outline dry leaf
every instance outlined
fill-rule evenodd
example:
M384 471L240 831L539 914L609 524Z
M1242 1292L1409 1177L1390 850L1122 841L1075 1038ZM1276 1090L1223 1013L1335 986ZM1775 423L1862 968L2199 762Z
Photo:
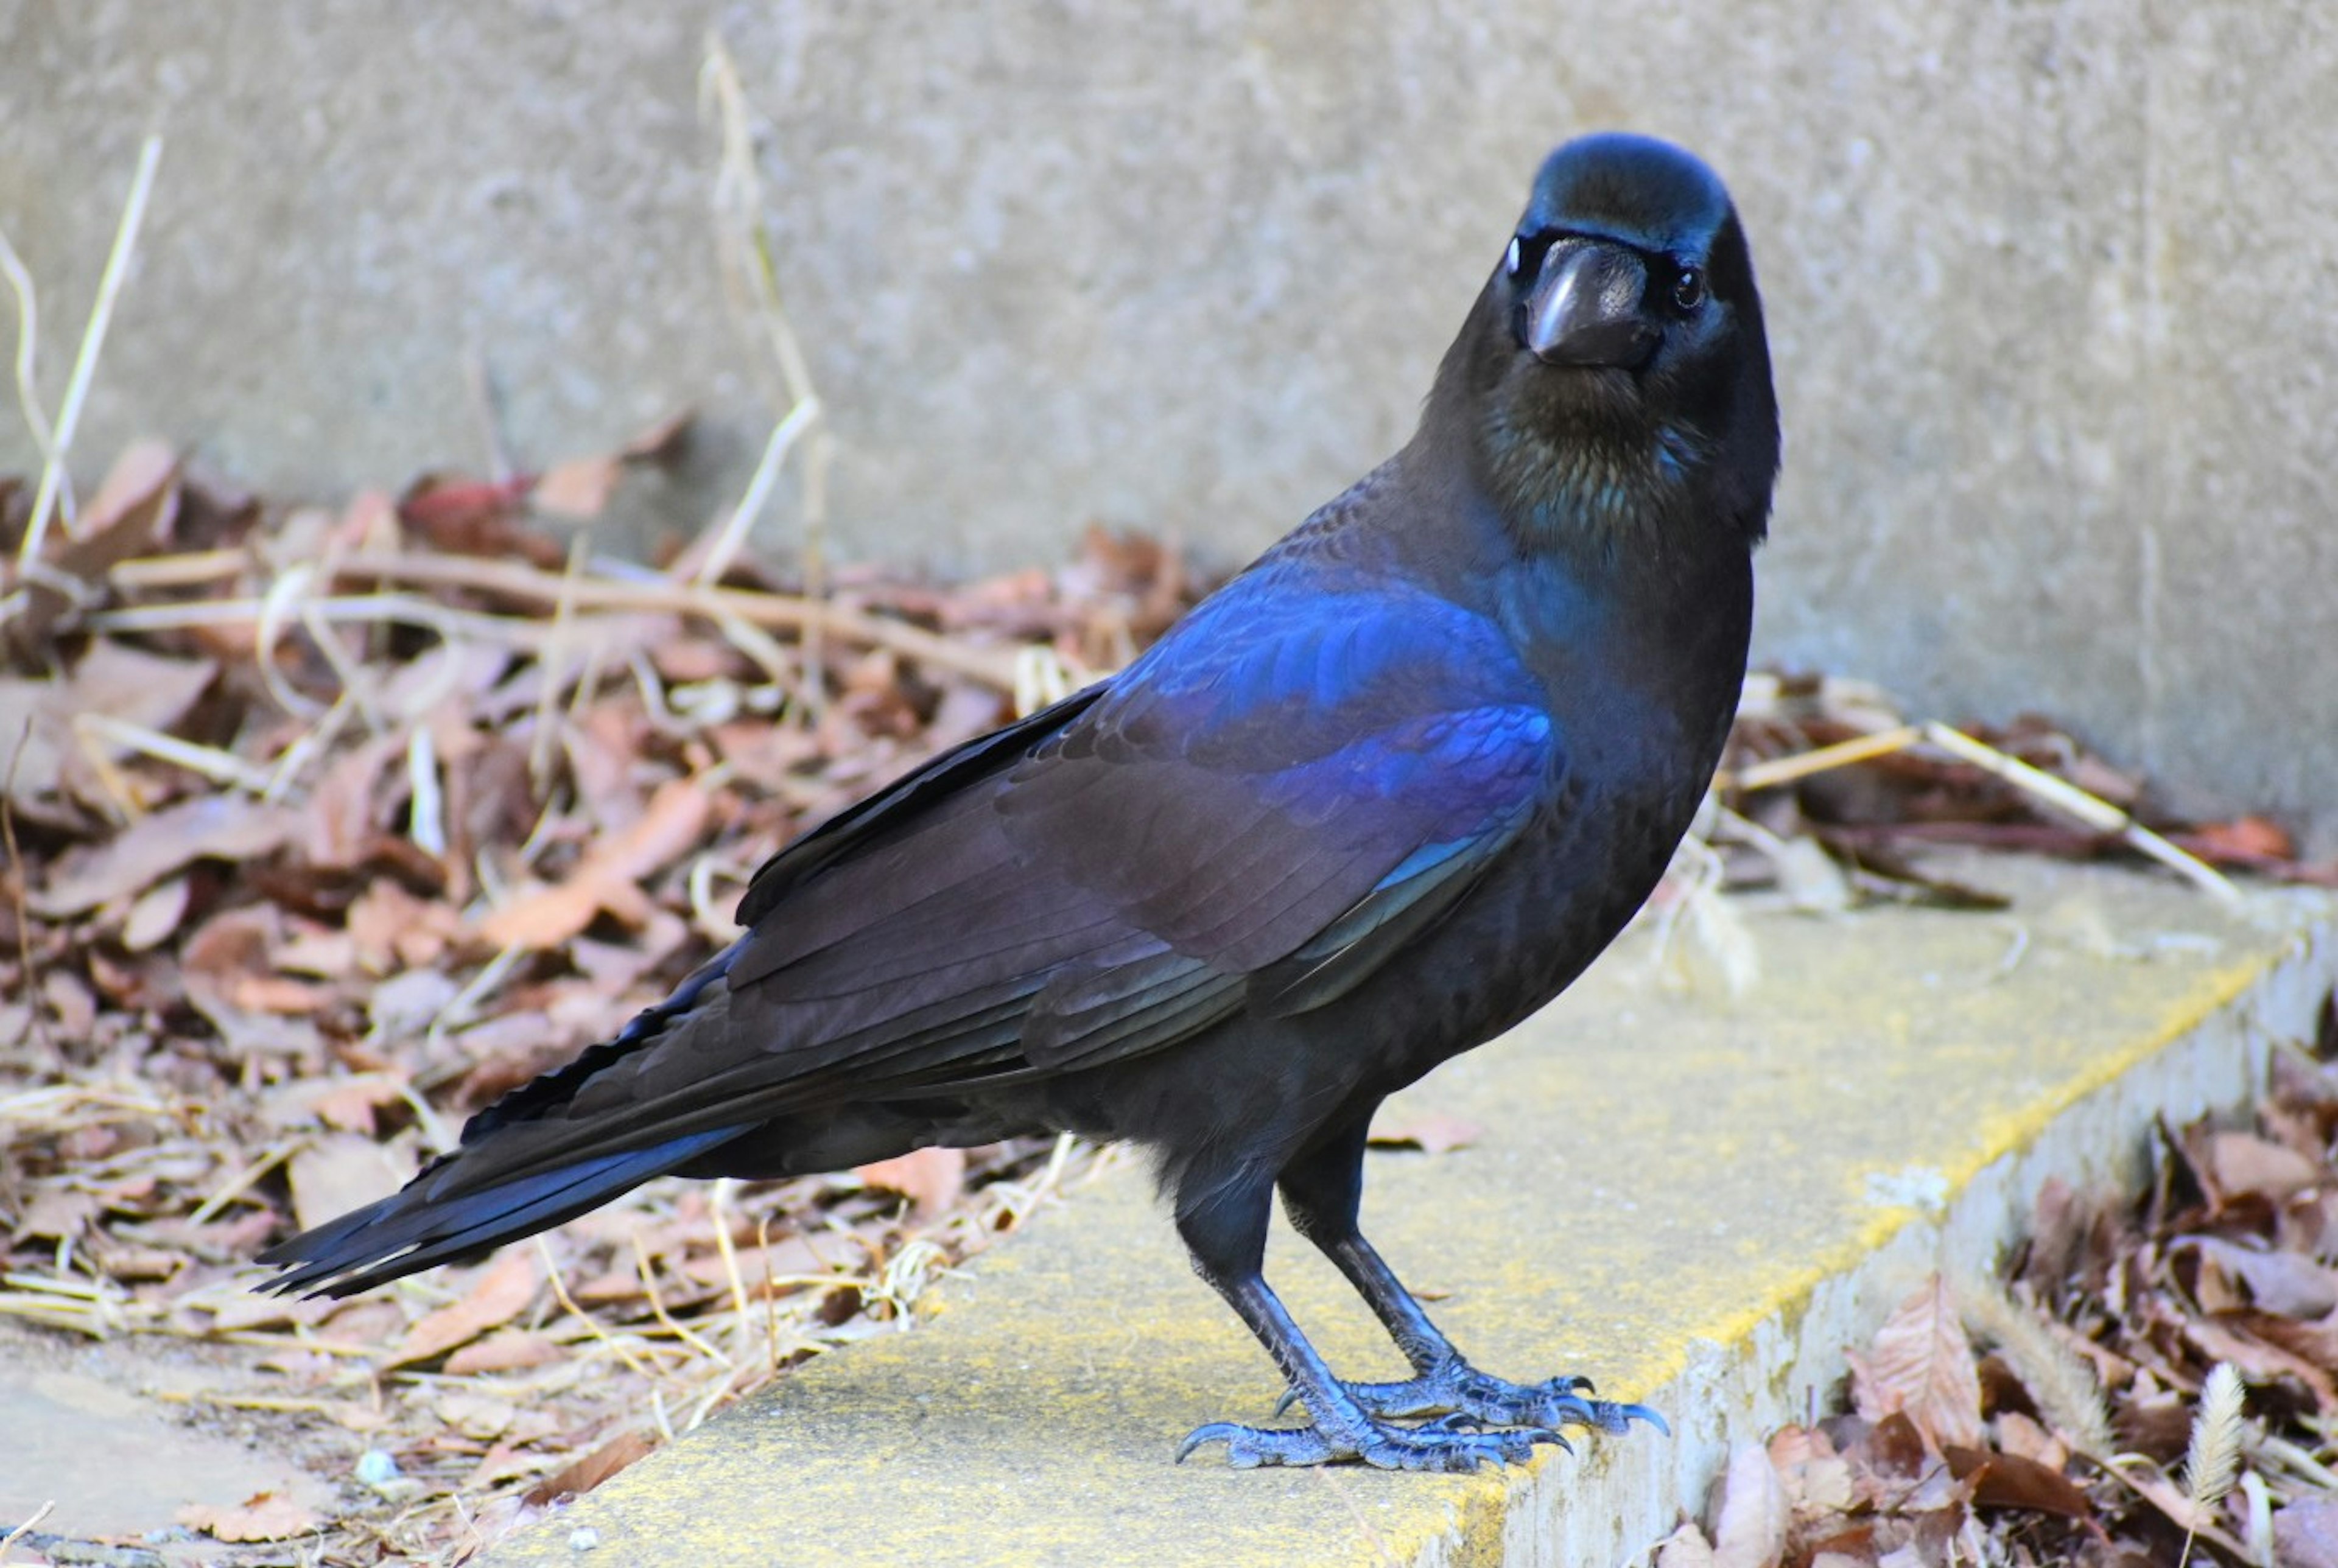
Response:
M1897 1308L1877 1334L1866 1356L1850 1355L1853 1399L1860 1415L1872 1422L1903 1411L1931 1446L1979 1446L1984 1440L1978 1365L1945 1280L1938 1274Z
M540 511L582 522L597 517L604 509L623 474L623 461L617 456L604 456L572 460L551 466L535 483L531 498Z
M1655 1554L1654 1568L1714 1568L1716 1560L1714 1547L1695 1521L1685 1521L1659 1544Z
M537 1259L533 1250L508 1249L496 1256L461 1298L424 1317L409 1329L388 1357L388 1365L399 1366L431 1359L511 1320L532 1305L537 1291Z
M1485 1133L1482 1125L1443 1112L1432 1111L1408 1117L1394 1126L1375 1125L1370 1135L1370 1143L1376 1148L1411 1147L1430 1154L1439 1154L1472 1145Z
M152 887L133 901L123 919L120 941L125 949L133 953L145 952L160 945L178 931L189 902L189 886L185 877L173 877Z
M1952 1474L1960 1480L1972 1480L1974 1503L1977 1506L2028 1510L2072 1518L2089 1518L2094 1512L2084 1493L2058 1470L2032 1459L1971 1447L1950 1446L1946 1455Z
M526 1369L553 1363L561 1357L560 1348L545 1335L525 1330L504 1329L456 1349L446 1360L443 1370L448 1377L467 1377L479 1374Z
M631 463L664 464L674 459L688 438L696 416L694 408L685 407L662 418L637 433L625 443L619 455L624 460Z
M140 728L165 733L176 724L211 682L218 667L211 662L162 657L105 639L93 642L67 678L46 680L0 679L0 777L12 798L25 802L55 793L66 777L80 779L91 753L113 761L125 755L126 745L111 734L74 724L79 715L98 714Z
M513 1400L473 1389L457 1388L441 1393L431 1402L433 1413L442 1424L478 1441L493 1441L511 1431L520 1413Z
M225 1507L198 1504L182 1507L175 1515L176 1523L228 1543L279 1542L320 1530L323 1522L314 1511L278 1494L264 1492L246 1499L241 1504Z
M2318 1319L2338 1309L2338 1273L2295 1251L2251 1250L2216 1236L2184 1239L2169 1250L2196 1254L2201 1265L2197 1291L2202 1307L2212 1313L2251 1308L2270 1314L2301 1319Z
M1769 1459L1799 1514L1841 1513L1849 1510L1855 1499L1848 1464L1836 1452L1831 1440L1821 1431L1789 1426L1773 1436L1768 1446Z
M2288 860L2295 854L2294 841L2282 827L2261 816L2245 815L2225 822L2200 825L2186 836L2195 853L2249 859Z
M237 863L270 853L290 840L298 828L297 813L237 795L200 796L152 814L108 841L64 857L45 886L31 890L26 902L34 913L52 918L74 916L137 894L196 860L211 858Z
M655 1437L636 1429L615 1438L539 1484L527 1494L527 1502L534 1506L547 1506L562 1497L581 1496L650 1453L655 1446Z
M395 1191L412 1171L409 1164L368 1136L337 1132L319 1138L291 1157L289 1172L296 1215L303 1229L312 1228Z
M1999 1411L1994 1420L1999 1449L2005 1454L2031 1460L2059 1472L2068 1462L2071 1449L2064 1440L2019 1411Z
M2308 1495L2288 1504L2275 1512L2273 1522L2276 1561L2287 1568L2338 1568L2338 1497Z
M856 1168L853 1174L866 1185L899 1194L911 1200L916 1216L928 1219L953 1204L961 1191L968 1156L963 1149L930 1147Z
M641 924L643 898L638 884L700 844L707 821L708 803L704 792L690 779L674 779L659 786L640 818L630 828L593 845L566 882L512 899L480 923L479 935L496 946L550 947L584 930L604 908L621 916L628 910L635 911L634 926Z
M2207 1160L2212 1179L2225 1196L2250 1193L2278 1200L2318 1183L2324 1174L2314 1163L2297 1152L2246 1132L2218 1132L2208 1139Z
M1764 1446L1747 1442L1734 1448L1723 1483L1714 1541L1713 1568L1776 1568L1783 1557L1792 1512L1786 1492Z
M25 600L0 630L0 635L20 656L39 661L59 635L72 627L84 603L97 596L93 591L71 596L56 583L59 579L76 580L92 591L106 573L122 562L153 552L170 535L180 505L175 461L168 449L150 441L132 447L119 460L90 507L82 512L74 527L51 533L42 575L27 577L21 585Z

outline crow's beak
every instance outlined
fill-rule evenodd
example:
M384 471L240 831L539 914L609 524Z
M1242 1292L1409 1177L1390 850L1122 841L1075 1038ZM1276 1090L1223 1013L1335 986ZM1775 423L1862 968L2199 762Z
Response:
M1643 260L1629 249L1600 240L1575 238L1553 245L1523 306L1518 335L1521 344L1546 363L1580 367L1635 368L1645 360L1661 333L1644 308L1647 280Z

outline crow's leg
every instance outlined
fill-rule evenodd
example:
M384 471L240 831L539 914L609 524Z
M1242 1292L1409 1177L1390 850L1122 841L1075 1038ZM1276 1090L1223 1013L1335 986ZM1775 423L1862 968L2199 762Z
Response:
M1431 1471L1470 1471L1486 1465L1525 1461L1538 1443L1562 1443L1556 1431L1525 1427L1495 1431L1469 1430L1457 1422L1412 1426L1394 1425L1369 1410L1336 1378L1262 1279L1263 1249L1271 1202L1272 1183L1263 1180L1216 1191L1190 1209L1181 1199L1176 1222L1200 1275L1218 1290L1259 1338L1313 1419L1308 1426L1267 1429L1222 1422L1207 1424L1188 1435L1177 1451L1180 1461L1205 1443L1225 1442L1230 1464L1238 1467L1359 1461L1381 1468Z
M1532 1386L1518 1384L1480 1373L1462 1357L1361 1233L1358 1222L1369 1115L1287 1165L1279 1180L1286 1210L1295 1229L1331 1259L1378 1316L1414 1370L1413 1377L1398 1383L1346 1383L1342 1392L1377 1416L1398 1417L1449 1412L1483 1424L1554 1428L1574 1424L1620 1434L1636 1418L1669 1433L1662 1417L1645 1406L1585 1397L1593 1389L1589 1378L1565 1375ZM1302 1400L1311 1397L1293 1378L1292 1397Z

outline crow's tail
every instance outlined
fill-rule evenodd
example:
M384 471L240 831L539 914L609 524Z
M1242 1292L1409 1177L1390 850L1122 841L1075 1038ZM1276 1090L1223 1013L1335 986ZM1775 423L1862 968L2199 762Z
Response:
M686 1134L647 1148L602 1155L482 1186L464 1180L461 1152L426 1169L398 1193L284 1241L260 1254L259 1261L288 1269L265 1287L274 1292L345 1297L445 1262L459 1260L560 1224L740 1134L738 1127Z

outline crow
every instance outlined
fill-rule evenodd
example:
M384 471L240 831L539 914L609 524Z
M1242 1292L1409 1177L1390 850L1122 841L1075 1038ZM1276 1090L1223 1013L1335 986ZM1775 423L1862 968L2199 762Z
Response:
M1566 142L1540 166L1524 214L1441 364L1411 440L1194 609L1122 672L930 761L792 842L757 871L737 913L744 934L619 1033L471 1118L457 1147L394 1195L271 1248L275 1289L345 1295L559 1224L659 1174L764 1179L841 1169L915 1150L1063 1130L1146 1148L1194 1265L1263 1344L1309 1417L1299 1426L1203 1426L1177 1453L1220 1442L1235 1466L1342 1462L1441 1472L1522 1460L1569 1425L1620 1433L1645 1408L1595 1399L1580 1377L1516 1385L1478 1371L1439 1329L1359 1230L1363 1154L1374 1110L1389 1094L1543 1007L1610 943L1653 889L1712 780L1742 685L1753 606L1752 553L1765 534L1781 437L1749 246L1724 186L1702 161L1663 142L1612 132ZM1361 1293L1412 1367L1400 1383L1341 1382L1262 1276L1275 1191L1292 1221Z

